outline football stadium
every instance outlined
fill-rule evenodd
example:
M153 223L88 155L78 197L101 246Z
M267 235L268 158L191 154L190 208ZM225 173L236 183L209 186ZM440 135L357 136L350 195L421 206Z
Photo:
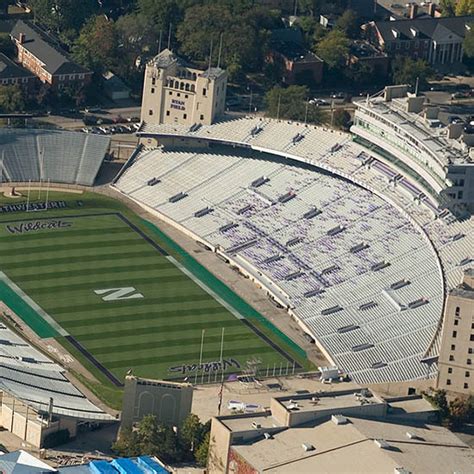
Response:
M432 378L436 373L445 298L473 262L474 228L472 219L462 206L447 207L443 191L433 189L414 165L408 174L377 149L358 139L356 121L352 135L322 127L265 118L245 117L199 126L142 124L138 134L140 143L110 184L98 184L98 176L108 165L109 138L72 132L26 129L0 130L2 194L0 202L0 297L10 317L28 327L39 341L56 341L97 379L93 391L109 402L105 389L119 390L127 373L150 378L214 382L225 374L290 374L315 369L298 340L278 328L216 276L164 230L171 227L238 271L239 277L249 279L275 307L284 308L301 333L312 340L328 364L359 384L377 384ZM10 356L8 392L26 402L45 407L50 393L32 401L20 390L25 378L41 368L31 357ZM67 399L56 411L74 409ZM1 351L9 352L12 345L2 341ZM25 353L34 348L25 340ZM64 376L65 368L55 367ZM364 139L370 138L365 126Z
M218 364L221 359L221 341L223 350L222 356L228 370L246 369L246 362L256 357L264 367L285 364L301 367L295 358L275 344L251 323L259 318L241 301L190 258L180 254L180 250L155 228L136 217L122 206L104 197L85 194L72 197L66 194L51 193L49 203L58 208L19 214L14 212L3 215L1 236L2 284L5 295L14 301L17 294L28 309L24 320L42 337L56 337L81 358L101 372L113 384L121 387L125 373L133 368L133 373L145 377L184 377L201 360L208 364Z

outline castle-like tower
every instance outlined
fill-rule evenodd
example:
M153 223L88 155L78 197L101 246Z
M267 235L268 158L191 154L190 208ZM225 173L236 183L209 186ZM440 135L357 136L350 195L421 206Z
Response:
M203 124L208 125L213 123L218 117L224 113L225 108L227 81L227 72L219 68L211 67L204 71L188 67L183 60L168 49L164 49L146 65L141 114L141 121L150 124L175 124L186 125Z

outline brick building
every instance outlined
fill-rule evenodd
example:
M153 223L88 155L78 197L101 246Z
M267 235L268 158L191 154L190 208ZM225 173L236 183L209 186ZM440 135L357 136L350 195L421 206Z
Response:
M29 71L21 67L2 53L0 53L0 85L20 85L24 90L32 92L37 82L36 76Z
M463 44L464 38L474 20L474 16L464 16L462 17L424 18L390 21L377 21L368 23L363 27L370 42L375 46L393 57L398 55L410 57L414 59L423 59L429 62L434 68L450 70L454 67L461 65L463 57Z
M30 71L42 82L50 85L54 88L61 89L68 85L82 86L86 84L91 80L92 72L73 62L55 39L37 26L27 21L18 20L11 31L11 37L17 48L17 59L24 67Z
M278 64L282 70L282 81L286 84L290 85L297 84L304 84L311 85L318 84L322 81L323 73L323 60L304 47L302 33L298 28L284 28L286 29L273 30L270 42L270 50L267 57L267 61L274 64Z

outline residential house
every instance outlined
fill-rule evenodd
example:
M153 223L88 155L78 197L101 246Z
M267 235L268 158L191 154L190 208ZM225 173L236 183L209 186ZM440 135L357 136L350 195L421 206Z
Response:
M385 78L388 73L390 61L388 55L368 42L363 40L353 40L350 45L348 63L350 67L356 64L362 65L363 64L369 67L372 73L379 79Z
M270 51L266 61L279 65L283 68L282 81L286 84L290 85L297 84L318 84L322 81L323 71L323 61L316 55L304 47L301 31L297 28L286 28L278 30L273 30L270 42Z
M34 89L37 79L35 75L17 64L1 52L0 55L0 85L20 85L25 90L30 92Z
M463 16L459 17L427 18L389 21L377 21L368 23L363 27L370 42L375 46L393 57L399 55L406 56L416 59L423 59L427 61L436 69L452 71L461 65L463 57L463 43L465 36L474 22L474 16Z
M28 21L18 20L11 32L11 37L17 48L17 59L23 66L37 76L41 82L51 85L54 88L61 89L68 85L82 86L87 84L91 79L93 73L72 61L67 52L63 49L55 38L32 23Z
M107 72L103 74L104 87L104 91L107 96L113 101L120 100L125 100L130 98L130 88L117 76L111 71L107 71Z

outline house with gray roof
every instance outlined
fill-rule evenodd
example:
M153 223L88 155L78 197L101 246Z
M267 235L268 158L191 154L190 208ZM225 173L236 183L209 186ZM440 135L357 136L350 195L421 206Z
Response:
M66 51L62 48L57 39L31 22L20 20L15 23L10 34L10 35L17 48L17 60L27 69L40 79L39 80L56 88L61 89L68 85L82 86L86 84L91 80L92 72L77 64L71 59Z
M391 56L408 56L414 59L423 59L427 61L435 68L441 70L449 70L461 66L463 55L463 42L466 35L474 23L474 16L459 16L461 17L418 18L403 20L371 22L363 26L369 40L377 47Z
M32 73L19 65L13 61L4 54L0 52L0 85L18 85L25 89L31 90L34 86L37 80L36 76Z

